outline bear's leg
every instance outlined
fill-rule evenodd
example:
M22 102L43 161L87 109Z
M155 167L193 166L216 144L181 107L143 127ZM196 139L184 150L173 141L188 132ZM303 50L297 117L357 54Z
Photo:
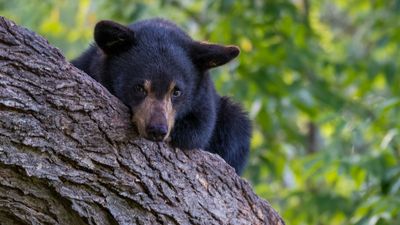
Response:
M236 173L240 175L247 161L249 150L251 131L251 124L246 113L242 110L240 106L234 103L226 97L222 97L219 102L219 108L216 125L213 132L211 139L206 149L208 151L219 154L223 159L235 169Z

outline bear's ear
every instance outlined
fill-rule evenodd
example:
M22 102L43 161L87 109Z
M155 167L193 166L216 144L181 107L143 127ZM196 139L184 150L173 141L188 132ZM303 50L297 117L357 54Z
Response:
M191 57L193 61L201 70L205 70L219 66L220 66L230 61L239 55L240 51L238 47L234 46L227 46L209 43L201 42L193 42L191 46L191 52L190 50Z
M110 55L108 54L118 53L127 50L134 42L135 37L134 32L127 27L123 25L110 21L104 20L97 23L95 27L94 34L94 38L97 45L103 50L105 54Z

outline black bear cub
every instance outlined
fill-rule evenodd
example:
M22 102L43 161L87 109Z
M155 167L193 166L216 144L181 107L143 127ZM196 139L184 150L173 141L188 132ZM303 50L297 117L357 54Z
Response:
M173 23L162 19L149 19L126 26L110 21L100 21L96 26L94 32L95 43L80 56L72 61L74 65L88 74L103 85L113 94L123 101L132 110L132 120L141 136L152 141L167 141L171 146L186 150L193 149L204 149L210 152L218 154L240 174L245 166L249 151L249 143L251 132L250 121L239 105L233 102L229 98L219 96L216 92L208 70L226 63L235 58L239 53L239 49L234 46L227 46L195 41Z

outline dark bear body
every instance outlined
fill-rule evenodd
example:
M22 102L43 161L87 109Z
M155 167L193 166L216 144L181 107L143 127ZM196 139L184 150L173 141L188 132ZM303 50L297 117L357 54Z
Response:
M219 96L215 90L208 69L225 64L238 55L239 51L237 47L212 44L194 41L173 23L160 19L151 19L125 26L109 21L102 21L97 24L95 30L95 43L79 57L71 62L76 66L104 85L109 91L120 99L132 109L132 120L135 124L141 136L154 141L166 141L172 146L187 150L200 148L218 154L240 174L247 160L251 130L250 121L239 105L234 103L226 97Z

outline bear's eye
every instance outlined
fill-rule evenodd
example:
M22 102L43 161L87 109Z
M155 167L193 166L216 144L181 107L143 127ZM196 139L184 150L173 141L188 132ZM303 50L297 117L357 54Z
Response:
M145 96L147 95L147 94L146 90L145 90L143 85L137 84L139 85L135 85L134 88L135 93Z
M175 98L180 97L182 94L182 92L179 88L175 87L173 91L172 97L173 96Z

